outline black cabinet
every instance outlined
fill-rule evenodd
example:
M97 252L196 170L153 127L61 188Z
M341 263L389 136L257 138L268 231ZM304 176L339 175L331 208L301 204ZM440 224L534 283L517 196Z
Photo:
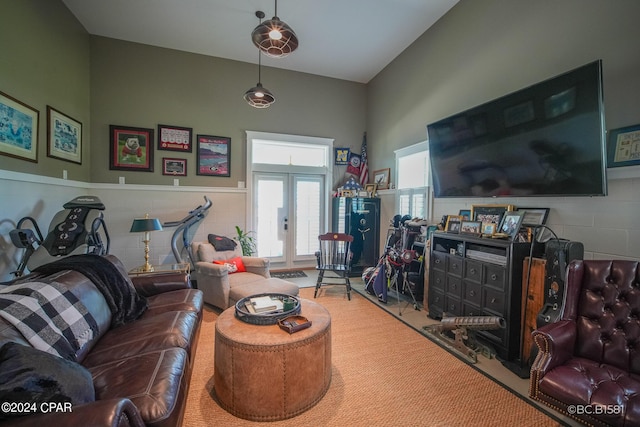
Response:
M444 313L448 316L500 316L506 320L506 329L477 331L477 336L495 349L499 358L511 361L519 358L520 352L522 280L523 261L529 254L531 248L530 243L516 243L504 240L441 232L434 232L431 237L429 269L428 306L430 318L441 319Z
M337 197L332 199L332 231L353 235L351 274L355 276L361 275L364 269L376 265L379 257L380 211L380 198L345 197Z

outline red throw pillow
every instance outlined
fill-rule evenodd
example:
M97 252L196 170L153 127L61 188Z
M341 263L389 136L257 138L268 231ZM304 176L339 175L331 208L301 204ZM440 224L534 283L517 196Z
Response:
M240 272L246 272L246 269L242 261L241 257L230 258L232 259L222 260L213 260L213 264L226 265L228 270L229 274Z

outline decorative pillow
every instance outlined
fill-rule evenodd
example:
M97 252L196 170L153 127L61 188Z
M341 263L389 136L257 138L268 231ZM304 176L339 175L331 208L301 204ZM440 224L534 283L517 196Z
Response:
M208 239L209 243L213 245L216 251L221 251L234 250L237 244L234 240L224 236L220 236L213 234L209 234Z
M240 272L245 272L247 271L242 261L242 257L236 257L231 259L223 260L213 260L213 264L226 265L228 270L229 274Z
M95 401L95 391L91 375L88 370L79 364L31 347L15 343L10 341L0 348L0 402L15 402L30 403L28 411L0 411L0 419L21 416L36 412L41 413L41 403L69 403L76 405Z

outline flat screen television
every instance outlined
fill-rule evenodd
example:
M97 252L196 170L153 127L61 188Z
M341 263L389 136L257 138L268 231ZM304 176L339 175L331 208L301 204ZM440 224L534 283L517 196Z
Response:
M434 194L437 198L452 197L589 196L606 195L606 158L602 74L602 64L599 60L558 76L431 124L427 126Z

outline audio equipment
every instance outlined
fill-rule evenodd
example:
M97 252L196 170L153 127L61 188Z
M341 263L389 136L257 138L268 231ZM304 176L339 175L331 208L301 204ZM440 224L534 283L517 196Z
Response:
M545 256L546 261L544 293L544 304L537 316L537 327L552 323L558 320L564 303L565 291L566 270L570 262L574 260L582 260L584 255L584 247L582 243L561 239L551 239L545 243Z

